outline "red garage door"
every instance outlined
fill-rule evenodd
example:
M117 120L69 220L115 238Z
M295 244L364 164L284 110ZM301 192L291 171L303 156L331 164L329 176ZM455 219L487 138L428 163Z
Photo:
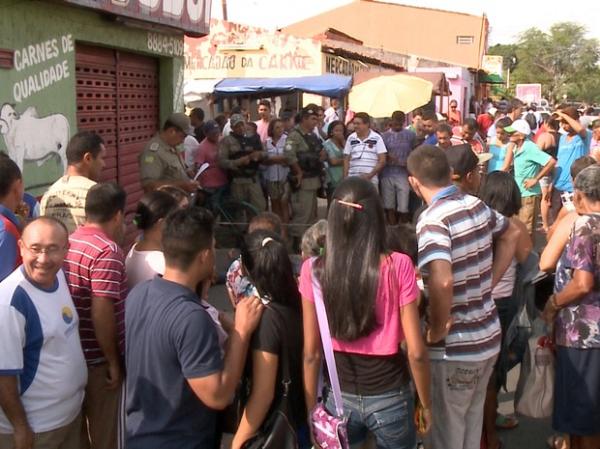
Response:
M159 97L158 76L158 64L156 59L106 48L83 45L76 45L77 114L78 129L95 131L104 139L108 153L102 181L117 181L127 192L127 211L129 219L143 193L139 180L138 156L147 142L158 130ZM135 236L135 229L128 218L128 243Z

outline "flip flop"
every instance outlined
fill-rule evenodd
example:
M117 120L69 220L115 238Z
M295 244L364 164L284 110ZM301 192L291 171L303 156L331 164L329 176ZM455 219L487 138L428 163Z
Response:
M565 438L561 435L554 434L549 437L547 441L548 446L552 449L566 449L569 447L567 446Z
M495 424L498 429L508 430L513 429L518 426L519 422L517 418L513 415L508 415L498 414L496 420Z

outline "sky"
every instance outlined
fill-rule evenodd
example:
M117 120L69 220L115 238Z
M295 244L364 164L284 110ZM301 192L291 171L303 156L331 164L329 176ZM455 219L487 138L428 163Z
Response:
M600 25L598 21L600 14L600 0L590 0L563 2L551 2L539 0L425 0L387 0L387 2L450 10L478 15L485 13L488 17L491 31L489 41L490 45L515 42L519 33L534 26L546 31L554 22L565 21L578 22L588 28L588 36L600 39ZM282 27L351 2L347 0L226 0L229 20L235 22L273 29ZM222 0L212 0L212 17L222 18ZM557 5L574 5L570 8L561 8Z

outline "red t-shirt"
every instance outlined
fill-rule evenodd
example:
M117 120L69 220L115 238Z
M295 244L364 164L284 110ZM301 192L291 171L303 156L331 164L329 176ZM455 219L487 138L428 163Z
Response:
M487 133L490 126L494 123L494 119L487 113L483 114L480 114L477 118L477 122L479 126L480 133L484 138L487 137Z
M218 166L218 145L210 141L205 138L199 145L195 161L198 166L202 165L204 162L209 163L209 167L202 173L199 180L202 187L207 188L217 188L225 186L228 182L228 178L226 172Z
M92 297L108 298L114 301L114 310L117 327L119 351L124 356L125 342L124 315L125 311L125 299L128 293L124 254L120 247L101 230L90 226L81 226L69 238L70 247L64 263L64 270L72 297L80 319L79 327L81 342L85 358L88 365L93 365L106 361L97 341L91 316Z

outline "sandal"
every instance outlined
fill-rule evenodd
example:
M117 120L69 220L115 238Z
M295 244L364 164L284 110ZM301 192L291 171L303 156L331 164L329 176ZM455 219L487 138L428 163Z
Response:
M562 435L554 434L549 437L547 441L548 446L552 449L568 449L568 445L567 441Z
M513 429L518 426L519 422L517 418L513 415L508 415L498 414L496 420L495 424L498 429L508 430Z

